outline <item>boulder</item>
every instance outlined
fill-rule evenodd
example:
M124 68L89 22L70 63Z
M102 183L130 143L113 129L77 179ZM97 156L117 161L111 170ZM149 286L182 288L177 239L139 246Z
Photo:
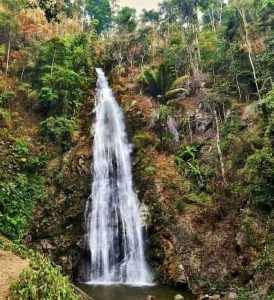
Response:
M225 300L236 300L237 298L237 293L235 292L230 292L225 296Z
M184 300L184 296L183 296L179 294L175 296L174 299L175 300Z
M209 296L209 299L212 300L220 300L221 298L221 296L217 294L215 295Z
M207 295L200 295L197 300L209 300L209 295L205 294Z
M183 88L178 88L170 90L165 94L165 96L168 100L169 99L173 99L179 96L181 97L185 97L188 93L188 90Z

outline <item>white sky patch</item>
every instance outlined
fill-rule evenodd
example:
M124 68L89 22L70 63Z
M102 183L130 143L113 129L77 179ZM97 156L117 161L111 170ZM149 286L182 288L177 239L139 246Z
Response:
M158 4L162 1L158 0L118 0L117 3L121 6L127 6L132 7L136 9L138 13L141 13L143 9L149 10L152 9L156 9L158 8Z

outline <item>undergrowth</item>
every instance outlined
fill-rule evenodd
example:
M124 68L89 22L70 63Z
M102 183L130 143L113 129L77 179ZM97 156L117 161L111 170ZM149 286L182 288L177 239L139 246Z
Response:
M31 257L30 264L30 268L23 271L20 277L18 282L14 284L11 288L11 293L10 300L26 300L24 299L33 300L41 299L48 300L79 300L82 298L76 294L73 289L69 281L68 277L62 275L60 267L53 266L49 260L41 255L36 254Z

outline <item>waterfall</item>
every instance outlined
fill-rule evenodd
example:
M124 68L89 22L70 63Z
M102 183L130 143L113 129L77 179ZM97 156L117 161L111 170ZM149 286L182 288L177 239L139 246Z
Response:
M87 215L88 245L91 257L90 268L89 283L96 284L116 284L147 285L152 283L152 278L144 257L144 247L142 231L142 224L140 216L138 199L133 189L130 154L132 148L128 144L123 115L122 111L116 101L105 76L101 69L97 69L97 93L95 133L93 153L93 174L92 191L88 202Z
M178 143L180 139L179 133L177 129L175 119L170 116L169 115L167 122L168 129L170 133L171 133L173 137L175 142Z

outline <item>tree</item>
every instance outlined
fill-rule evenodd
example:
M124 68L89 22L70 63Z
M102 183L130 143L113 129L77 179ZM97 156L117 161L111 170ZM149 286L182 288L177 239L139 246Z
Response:
M92 19L97 21L96 29L98 33L100 33L106 30L110 27L112 19L112 14L111 5L109 0L99 0L101 1L95 0L86 0L85 7L86 10L88 14L91 18Z
M4 12L0 12L0 43L4 43L6 48L6 67L5 72L6 76L8 75L9 67L10 55L12 44L16 43L15 42L15 37L17 33L18 24L14 15L13 12L9 11L2 11Z
M169 23L173 23L177 21L178 19L178 9L176 5L174 5L173 1L165 0L167 1L164 1L159 4L160 6L160 13L163 17L163 19Z
M143 9L142 16L141 14L141 19L143 23L151 23L153 24L159 22L160 17L160 13L157 11L153 10L149 10Z
M140 81L143 85L146 91L152 96L159 99L161 102L165 102L166 98L166 94L168 91L174 78L173 77L168 65L163 63L158 67L160 68L156 69L145 69L140 78Z
M51 113L58 114L62 113L68 115L75 116L81 103L83 93L81 89L82 85L81 77L73 71L56 65L52 74L47 74L42 77L43 88L41 90L39 96L39 101L49 113L48 109L52 109ZM48 96L48 99L45 97Z
M121 10L120 9L114 19L115 23L117 24L120 29L125 30L128 32L132 32L136 29L137 25L136 14L136 10L132 8L128 7L123 7Z
M254 61L252 46L249 34L249 26L250 28L248 21L248 12L247 8L250 7L254 7L255 5L254 0L233 0L232 4L237 10L241 18L243 27L244 34L243 38L246 44L246 45L248 52L249 59L252 70L258 96L258 97L261 102L261 96L259 87L258 82L257 74Z
M38 5L44 12L46 17L49 22L57 19L59 14L64 11L65 11L65 5L64 0L38 0Z
M215 32L218 26L221 25L222 21L223 13L224 4L225 5L223 0L206 0L203 6L204 13L203 18L205 23L210 23L212 30L213 31Z
M170 17L170 16L177 15L176 21L179 21L184 38L188 40L188 54L190 62L193 75L199 74L200 70L201 57L200 53L198 35L200 25L198 16L199 12L199 5L204 2L200 0L191 1L193 0L173 0L164 3L161 8L163 10L168 9L164 14Z

